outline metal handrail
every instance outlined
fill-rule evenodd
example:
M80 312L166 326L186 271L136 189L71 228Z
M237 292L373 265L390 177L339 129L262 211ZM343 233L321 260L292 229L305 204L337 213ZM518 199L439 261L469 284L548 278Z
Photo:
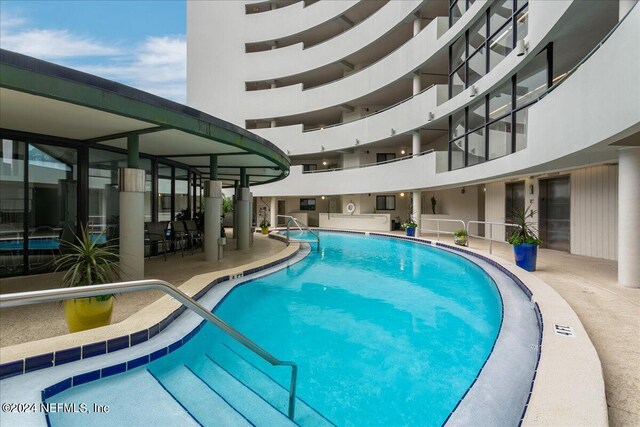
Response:
M508 226L517 227L517 224L505 223L495 222L479 221L475 221L471 220L467 222L467 228L466 228L468 236L478 238L480 238L485 240L489 240L490 244L489 253L492 254L492 242L494 241L493 236L493 225L502 226ZM489 239L485 236L475 235L470 234L469 227L472 224L476 224L481 225L479 224L489 225Z
M329 172L356 169L387 164L410 159L416 157L422 156L435 151L434 149L429 149L416 154L412 154L388 160L381 162L369 163L362 165L346 167L337 168L319 169L301 172L304 174L309 174Z
M436 230L422 228L422 226L423 222L421 218L421 226L419 231L422 232L423 230L429 232L436 231L437 233L437 239L439 242L440 234L441 232L447 234L454 234L454 232L446 231L440 231L440 222L450 222L461 223L463 229L466 229L467 225L466 227L464 220L452 219L429 218L428 218L424 220L427 221L436 221L436 226L437 224Z
M168 282L156 279L142 280L57 289L53 289L5 294L0 294L0 309L19 306L79 298L92 297L107 294L133 292L151 289L155 289L163 291L210 323L217 327L226 334L252 351L273 366L291 366L291 378L290 383L288 417L293 421L295 412L295 400L298 368L296 363L291 361L281 361L262 348L221 319L213 314L178 288Z
M287 244L289 244L291 240L289 236L290 234L290 225L292 221L300 231L304 231L302 227L311 233L316 238L317 246L318 253L320 249L320 238L318 234L312 230L305 224L296 218L292 216L286 215L277 215L277 217L287 218L286 224L287 230L287 234L286 236L287 240Z

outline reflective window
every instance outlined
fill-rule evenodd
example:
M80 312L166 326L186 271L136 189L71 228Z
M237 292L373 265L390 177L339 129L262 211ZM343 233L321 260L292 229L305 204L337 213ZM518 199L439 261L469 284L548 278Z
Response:
M462 92L465 88L464 65L462 65L451 75L450 80L450 88L451 98Z
M516 19L517 40L523 40L528 34L528 25L529 21L528 12L528 8L524 8L522 11L517 14Z
M472 54L476 50L484 45L486 38L486 28L487 28L485 19L479 19L475 24L471 26L468 33L469 41L469 53Z
M189 191L189 178L188 173L185 169L175 168L175 184L174 205L175 209L174 220L177 214L182 214L186 218L191 218L191 213L189 207L189 197L188 199Z
M453 2L450 9L449 15L449 19L450 27L452 26L459 20L466 10L466 0L458 0Z
M24 242L22 238L24 231L25 209L24 174L25 142L3 139L1 148L0 179L0 277L22 273L24 269L23 252Z
M484 98L483 98L477 102L469 107L468 122L468 129L473 130L485 124L485 118L486 102Z
M469 134L468 137L468 161L467 165L470 166L476 164L481 163L485 161L485 139L484 126L476 131Z
M531 61L517 74L516 85L516 106L521 106L530 102L546 90L548 77L547 68L546 50L539 54Z
M172 173L172 167L164 164L158 164L158 221L172 221L172 193L171 189Z
M451 170L462 168L465 166L465 156L464 137L463 137L450 143L450 147L451 165Z
M376 210L395 210L396 208L396 199L394 195L388 196L383 195L379 195L377 196L376 197Z
M489 159L494 159L505 155L511 153L511 115L492 123L488 126L489 142Z
M466 57L465 37L463 36L455 41L451 47L451 69L453 70L457 68L461 64L465 61Z
M489 39L489 68L492 69L500 63L506 56L510 54L513 49L513 30L511 25L509 25L499 31Z
M490 7L489 18L489 29L492 34L508 21L511 17L513 12L512 5L513 7L513 0L502 0L495 3Z
M451 138L454 139L457 137L464 135L465 131L465 111L461 110L453 114L452 119L452 123L451 127L452 131Z
M515 150L519 151L527 147L527 143L526 138L528 127L528 111L529 107L525 107L515 113Z
M484 52L484 47L482 47L471 57L467 63L468 65L468 71L467 86L471 85L480 79L486 72L486 58Z
M489 101L489 119L493 119L502 116L510 111L511 111L512 93L512 85L511 81L508 81L490 94Z

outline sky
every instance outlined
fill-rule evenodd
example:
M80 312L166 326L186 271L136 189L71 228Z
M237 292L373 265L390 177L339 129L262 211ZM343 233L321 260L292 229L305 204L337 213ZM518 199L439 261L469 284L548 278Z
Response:
M46 0L0 0L0 47L110 79L182 103L186 102L186 0L82 0L68 1Z

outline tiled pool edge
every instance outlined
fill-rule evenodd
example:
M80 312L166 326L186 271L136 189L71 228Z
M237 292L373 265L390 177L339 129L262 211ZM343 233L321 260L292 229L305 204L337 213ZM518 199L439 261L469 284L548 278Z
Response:
M60 365L129 348L149 340L165 329L186 310L185 306L181 305L165 317L147 328L131 333L104 340L27 357L0 364L0 380L2 380L27 373ZM299 248L297 245L290 254L258 266L245 269L241 266L234 268L236 274L249 275L288 261L298 254ZM226 274L216 278L198 291L191 297L198 300L216 285L230 279L230 275ZM122 323L128 322L126 318Z

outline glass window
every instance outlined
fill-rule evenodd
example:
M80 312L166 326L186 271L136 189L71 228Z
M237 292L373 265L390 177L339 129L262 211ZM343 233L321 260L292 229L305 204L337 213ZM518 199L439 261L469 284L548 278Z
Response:
M449 21L451 27L459 20L466 10L466 0L458 0L453 3L450 9L450 17Z
M316 209L316 199L314 198L301 198L300 201L300 210L303 211L315 211Z
M516 10L518 10L523 6L527 4L528 4L528 0L516 0Z
M450 89L451 97L455 96L463 91L465 87L464 65L462 65L450 77Z
M175 185L174 204L175 210L174 219L179 213L187 219L191 218L191 215L188 196L189 192L188 188L189 186L189 179L187 170L180 168L175 168Z
M515 150L519 151L527 147L527 142L528 118L528 113L529 107L525 107L515 113L515 135L516 145Z
M303 164L303 172L317 171L317 164Z
M468 122L468 129L472 130L484 125L485 124L486 106L486 99L483 97L482 99L469 107Z
M24 271L23 253L24 241L22 237L24 233L25 208L24 179L24 170L25 142L3 139L1 148L0 177L0 277L19 274Z
M524 8L522 11L517 14L516 19L516 30L517 40L523 40L528 34L528 21L529 23L528 14L528 8Z
M512 84L510 80L491 93L489 100L489 119L500 117L511 111Z
M482 46L468 61L467 87L473 84L486 74L486 63L485 50Z
M164 164L158 164L158 221L172 221L172 193L171 189L172 173L172 167Z
M454 42L451 46L451 70L455 70L458 66L464 62L466 58L465 40L465 36L463 35Z
M119 217L120 213L119 202L118 172L120 167L127 167L127 154L106 151L95 149L89 149L89 175L88 220L90 230L94 233L103 233L110 240L118 238Z
M489 139L489 159L494 159L505 155L511 153L511 117L510 115L490 124L488 127Z
M480 47L483 46L486 39L486 19L482 16L469 30L468 36L469 38L469 53L470 55L476 50Z
M464 153L465 155L464 142L464 137L450 143L451 166L451 170L462 168L465 166Z
M377 153L376 156L376 163L380 163L388 161L393 160L397 157L395 153Z
M152 182L153 178L152 169L152 161L149 159L140 159L140 165L145 171L145 182L144 205L144 221L148 222L152 221L152 205L151 201L153 196L152 191Z
M547 87L548 71L546 54L546 50L540 53L519 72L516 77L516 106L524 105L538 97L541 93L545 91Z
M451 136L451 140L461 136L465 134L465 114L464 110L460 110L452 115Z
M468 161L467 165L469 166L484 162L485 160L485 139L484 126L476 131L469 134L468 137L468 153L467 157Z
M391 196L379 195L377 196L376 197L376 210L395 210L396 208L396 197L392 195Z
M493 34L499 28L507 22L511 17L513 13L512 7L513 5L513 0L503 0L495 3L490 7L489 18L490 32Z
M508 25L501 29L493 36L489 40L489 69L491 70L501 62L513 49L513 30L511 25Z

